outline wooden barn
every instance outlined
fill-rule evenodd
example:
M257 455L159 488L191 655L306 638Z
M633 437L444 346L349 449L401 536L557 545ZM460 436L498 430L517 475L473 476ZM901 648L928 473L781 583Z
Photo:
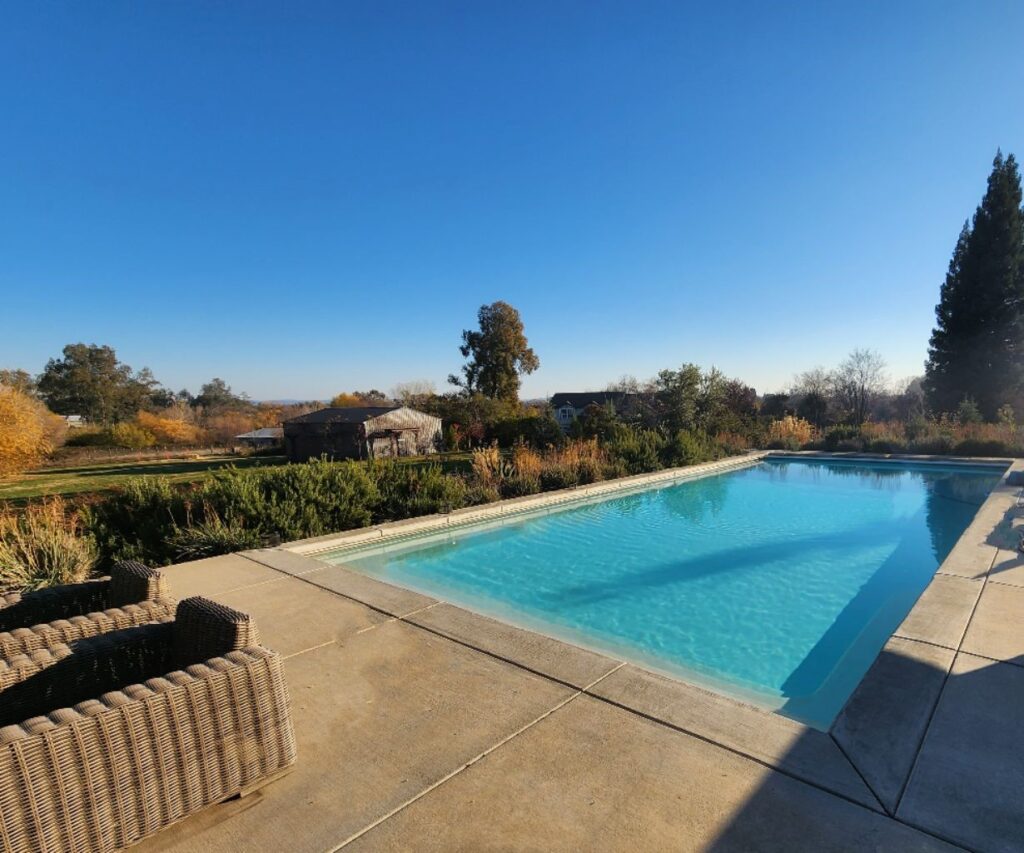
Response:
M338 460L420 455L436 452L440 447L443 423L440 418L405 407L354 407L350 408L326 408L283 422L286 455L293 463L321 457Z

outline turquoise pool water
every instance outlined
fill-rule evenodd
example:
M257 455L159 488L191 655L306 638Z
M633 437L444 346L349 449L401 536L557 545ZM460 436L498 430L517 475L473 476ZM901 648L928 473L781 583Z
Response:
M881 463L766 460L749 468L506 520L499 524L411 540L395 546L322 555L323 559L639 663L782 712L819 728L827 728L882 646L901 622L1002 474L995 468Z

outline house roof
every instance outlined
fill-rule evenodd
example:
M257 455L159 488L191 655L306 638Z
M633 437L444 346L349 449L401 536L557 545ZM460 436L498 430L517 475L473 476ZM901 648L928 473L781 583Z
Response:
M236 439L278 439L283 438L283 428L279 427L271 427L267 428L261 428L235 436Z
M393 411L402 407L396 406L389 406L385 407L364 407L326 408L290 419L284 423L362 423L372 418L378 417L388 412Z
M567 406L571 406L575 409L583 409L592 404L604 405L609 402L616 403L620 402L629 395L625 392L611 391L596 391L592 392L564 392L553 395L550 402L552 408L557 409Z

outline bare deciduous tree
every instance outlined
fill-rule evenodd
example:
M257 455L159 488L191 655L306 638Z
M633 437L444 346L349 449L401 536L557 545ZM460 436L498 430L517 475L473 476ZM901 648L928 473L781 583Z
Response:
M794 378L791 395L806 394L816 394L827 397L831 389L831 374L824 367L818 366L798 374Z
M634 393L640 393L647 383L643 383L633 375L623 374L619 379L608 383L606 390L615 392Z
M433 396L436 390L433 382L426 379L418 379L396 384L392 390L392 397L403 405L410 406L425 398Z
M859 425L866 419L871 402L874 397L885 390L887 379L885 370L887 362L874 350L857 348L839 366L832 375L832 394L851 422Z

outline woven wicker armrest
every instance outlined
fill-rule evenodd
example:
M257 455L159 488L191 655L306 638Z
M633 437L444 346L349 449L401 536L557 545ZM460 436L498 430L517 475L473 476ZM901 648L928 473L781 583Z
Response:
M260 645L259 631L251 616L205 598L197 596L184 599L178 604L175 620L174 645L174 658L180 666L214 657L227 651Z
M7 659L19 655L29 654L38 649L50 648L110 632L156 622L165 622L173 619L176 605L172 598L160 598L117 607L42 624L0 632L0 658Z
M134 561L122 561L113 566L111 577L26 592L9 591L0 595L0 631L8 631L66 619L151 600L170 601L168 579L159 571Z
M0 840L7 851L104 851L126 847L211 804L233 796L292 764L297 754L280 656L262 647L248 647L139 683L0 729Z
M28 655L16 656L7 662L10 667L4 688L0 693L0 726L11 724L118 689L123 685L153 677L176 667L171 655L174 627L172 622L145 625L99 635L51 649L39 649Z
M128 683L258 644L258 632L252 617L206 599L194 596L178 604L176 620L158 612L161 620L138 625L134 619L147 614L125 614L124 610L139 609L134 605L72 620L0 635L0 647L6 646L13 652L1 660L8 666L0 671L0 725L10 724L64 705L70 705ZM105 631L119 622L128 626L121 629Z
M0 630L8 631L95 611L104 610L107 606L109 579L99 579L23 592L9 591L3 595L3 605L0 609Z

